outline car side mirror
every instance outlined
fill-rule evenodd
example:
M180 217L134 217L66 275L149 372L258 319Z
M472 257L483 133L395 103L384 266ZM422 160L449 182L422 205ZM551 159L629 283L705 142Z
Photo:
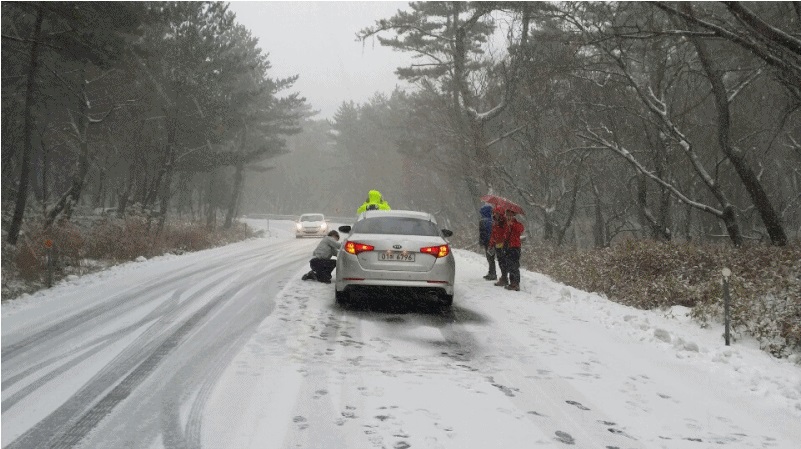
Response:
M344 233L350 233L352 227L348 225L344 225L339 227L338 226L338 231Z
M444 237L451 237L453 234L454 233L450 230L446 229L442 229L441 232Z

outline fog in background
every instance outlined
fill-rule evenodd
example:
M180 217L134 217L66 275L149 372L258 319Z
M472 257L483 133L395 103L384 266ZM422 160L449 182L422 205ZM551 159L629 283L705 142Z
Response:
M319 113L315 119L330 119L344 101L366 102L375 92L391 92L396 86L409 87L408 83L398 79L394 72L397 67L408 64L412 57L381 46L374 38L363 43L357 42L356 33L380 19L389 17L407 6L408 2L340 2L336 1L312 2L235 1L230 3L230 10L235 13L238 21L251 30L264 51L268 52L273 67L272 74L277 77L300 75L295 87Z
M396 67L411 64L411 56L381 46L374 37L360 43L356 38L357 32L380 19L389 17L407 6L408 2L231 2L231 8L237 15L237 19L251 30L264 50L269 52L276 76L300 75L295 87L318 113L305 123L301 134L288 139L289 154L283 155L269 161L273 169L261 175L248 176L243 194L242 213L265 213L298 214L315 211L338 216L354 215L370 189L379 189L394 208L411 207L415 201L408 201L403 186L403 178L411 176L392 142L380 141L352 152L343 144L338 145L330 124L343 102L367 103L373 96L392 92L396 87L408 89L413 86L395 76ZM437 188L424 193L428 197L437 197ZM358 158L358 153L371 153L376 157ZM384 140L389 136L378 136Z

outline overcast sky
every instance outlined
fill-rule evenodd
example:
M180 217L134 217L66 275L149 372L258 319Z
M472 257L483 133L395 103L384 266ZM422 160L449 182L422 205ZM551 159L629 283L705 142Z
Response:
M398 9L408 9L408 2L306 2L232 1L229 8L236 14L238 22L249 28L255 37L259 38L261 48L268 53L272 67L271 76L279 78L297 74L301 78L295 83L296 88L320 114L315 119L331 118L343 101L352 100L362 104L377 92L391 92L396 85L405 86L393 73L398 66L408 65L411 56L381 46L377 41L371 40L364 45L356 41L355 34L360 30L374 24L376 20L393 16Z

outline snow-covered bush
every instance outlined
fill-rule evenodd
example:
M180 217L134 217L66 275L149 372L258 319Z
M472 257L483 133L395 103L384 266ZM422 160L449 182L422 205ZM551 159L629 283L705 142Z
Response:
M584 250L557 248L539 243L524 245L521 264L527 269L543 273L558 281L586 291L602 293L612 300L642 309L663 308L678 305L693 307L692 315L702 325L719 325L723 319L723 291L721 270L725 267L732 271L729 288L732 300L731 323L736 331L750 335L757 339L764 349L778 356L801 351L801 242L794 242L784 247L751 244L738 249L726 244L667 243L631 240L609 248Z
M212 230L206 229L205 224L179 221L168 221L161 232L156 232L157 222L148 222L147 214L133 214L120 219L109 215L89 217L80 217L72 222L58 222L45 230L40 222L26 221L18 243L15 247L4 243L2 249L2 294L4 300L45 287L47 271L44 242L49 239L53 242L54 270L54 281L72 274L83 274L101 269L111 264L135 260L139 257L150 257L170 253L200 250L250 238L256 234L246 224L235 222L231 229L216 228Z

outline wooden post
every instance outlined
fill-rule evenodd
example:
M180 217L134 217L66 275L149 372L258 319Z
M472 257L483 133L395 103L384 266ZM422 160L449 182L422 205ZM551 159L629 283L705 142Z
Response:
M728 279L731 274L731 270L727 268L723 268L722 271L723 279L724 301L724 324L725 328L724 337L726 346L730 346L730 296L729 292Z

